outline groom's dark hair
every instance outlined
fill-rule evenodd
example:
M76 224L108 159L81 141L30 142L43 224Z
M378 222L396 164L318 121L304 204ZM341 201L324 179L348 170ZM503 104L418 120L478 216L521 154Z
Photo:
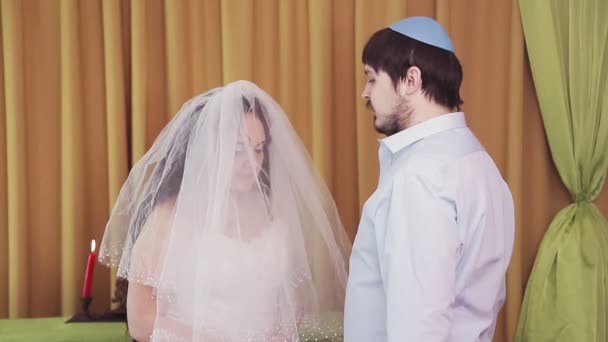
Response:
M455 54L449 51L417 41L394 31L389 28L385 28L374 33L367 42L362 53L362 63L371 66L376 72L385 71L391 78L395 88L400 80L404 77L410 67L415 66L421 70L422 90L430 99L441 105L460 110L460 106L463 102L459 95L459 91L463 76L461 64Z

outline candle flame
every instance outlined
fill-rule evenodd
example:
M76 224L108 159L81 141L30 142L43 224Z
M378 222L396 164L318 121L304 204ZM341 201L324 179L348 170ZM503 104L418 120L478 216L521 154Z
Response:
M94 238L91 242L91 252L94 252L96 247L96 242Z

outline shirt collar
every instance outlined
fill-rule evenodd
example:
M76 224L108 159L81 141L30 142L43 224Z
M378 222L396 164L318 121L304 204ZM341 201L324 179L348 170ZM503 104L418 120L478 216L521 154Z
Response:
M444 114L434 118L425 121L404 130L395 134L380 140L379 141L387 147L393 154L410 145L429 136L448 130L467 127L465 117L463 112L453 112L455 113Z

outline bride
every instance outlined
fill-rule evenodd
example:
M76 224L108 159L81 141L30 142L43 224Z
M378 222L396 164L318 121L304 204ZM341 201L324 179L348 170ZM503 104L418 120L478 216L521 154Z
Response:
M127 307L129 332L136 341L290 341L303 341L309 338L340 339L343 304L350 242L345 234L333 201L282 109L271 97L251 82L238 81L197 96L188 101L160 134L150 149L133 168L120 193L106 228L98 259L106 265L118 267L118 276L129 280Z

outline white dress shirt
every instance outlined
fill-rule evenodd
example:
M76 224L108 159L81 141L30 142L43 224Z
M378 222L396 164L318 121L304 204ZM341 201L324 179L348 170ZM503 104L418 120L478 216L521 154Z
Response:
M345 307L345 342L437 342L441 341L490 342L494 333L497 316L505 300L505 275L511 256L514 237L514 208L511 194L494 162L466 124L463 112L441 115L379 141L380 177L377 189L365 204L351 255Z

